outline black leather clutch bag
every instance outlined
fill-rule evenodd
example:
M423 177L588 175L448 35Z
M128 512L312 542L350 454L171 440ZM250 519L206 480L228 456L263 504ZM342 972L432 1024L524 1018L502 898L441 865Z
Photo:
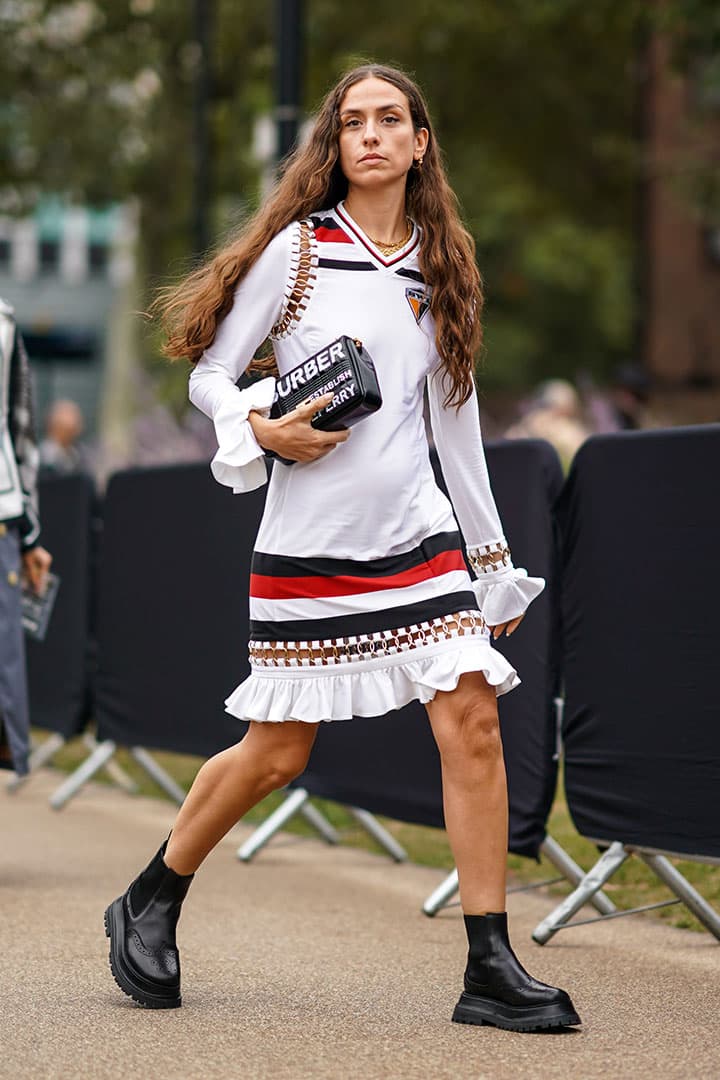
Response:
M311 426L323 430L338 430L352 425L380 408L382 400L373 361L359 340L342 336L277 380L274 399L270 413L270 418L280 418L303 403L333 391L333 400L312 417Z
M332 391L334 396L331 402L312 416L311 425L319 430L338 430L352 425L381 408L382 398L373 361L358 339L342 336L277 380L274 399L270 412L270 418L275 419L283 416L301 404ZM278 458L290 464L287 459Z

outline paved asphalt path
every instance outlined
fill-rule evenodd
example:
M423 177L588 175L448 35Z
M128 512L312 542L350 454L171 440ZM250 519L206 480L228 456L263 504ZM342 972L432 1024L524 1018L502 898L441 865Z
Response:
M183 1008L154 1012L138 1008L116 988L108 966L102 911L153 854L173 823L173 807L165 802L129 796L101 785L89 785L63 812L51 811L46 802L59 777L45 772L12 796L0 787L0 1076L19 1080L240 1078L250 1080L446 1080L495 1080L720 1078L720 946L708 935L672 930L641 915L562 933L542 949L530 941L531 930L552 905L546 895L514 894L509 905L515 949L534 975L568 988L584 1021L582 1028L560 1033L523 1034L452 1024L449 1019L460 988L465 946L460 910L454 906L431 921L420 913L421 902L443 875L427 868L394 865L383 856L284 834L247 866L236 861L235 849L249 831L240 825L214 850L191 887L179 928L183 973Z

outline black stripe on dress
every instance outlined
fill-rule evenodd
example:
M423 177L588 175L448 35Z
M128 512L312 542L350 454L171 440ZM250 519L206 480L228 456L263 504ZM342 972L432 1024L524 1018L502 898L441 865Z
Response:
M297 557L270 554L256 551L252 555L251 573L276 577L322 577L351 576L368 578L390 576L413 568L446 551L462 550L460 534L456 531L449 531L428 536L419 546L401 554L371 560L355 561L348 559Z
M318 263L319 267L323 268L354 271L377 271L378 269L375 265L369 262L323 258L319 258Z
M401 268L395 272L397 276L405 277L425 285L425 280L423 276L420 272L411 269Z
M309 219L314 229L322 228L345 231L340 223L331 215L323 217L311 214Z
M471 591L457 591L410 604L351 615L342 615L324 619L286 620L274 622L250 621L250 638L255 641L306 641L330 639L397 629L461 611L479 611L475 594Z

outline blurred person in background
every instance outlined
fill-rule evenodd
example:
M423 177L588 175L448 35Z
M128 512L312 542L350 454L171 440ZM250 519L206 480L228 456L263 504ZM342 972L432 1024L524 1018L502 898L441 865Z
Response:
M21 615L21 585L24 578L37 593L43 592L52 557L39 543L40 529L37 511L37 494L36 483L38 456L34 430L34 404L28 358L10 306L0 299L0 376L2 380L2 401L0 407L0 555L0 768L14 770L19 776L28 772L29 724L24 642Z
M650 393L650 379L643 369L635 365L626 364L621 366L615 370L609 389L609 396L613 414L618 430L639 430L649 425L648 404Z
M84 423L81 410L75 401L62 399L54 402L47 411L45 425L45 437L40 445L40 465L59 473L70 473L84 470L86 465L84 451L79 441L84 429Z
M506 438L541 438L551 443L555 447L566 471L575 454L590 433L582 418L582 406L580 398L572 384L564 380L554 379L540 385L521 419L510 426L505 433Z
M464 987L452 1020L525 1032L580 1023L568 994L530 977L509 944L506 909L508 801L496 698L519 684L515 670L490 640L514 632L545 583L513 565L490 487L482 443L473 370L481 335L482 297L472 238L460 223L422 96L416 85L398 70L369 64L347 74L326 97L307 141L291 158L275 191L239 237L162 298L170 357L191 359L190 399L214 421L219 448L212 462L214 477L239 493L266 483L265 451L277 455L254 552L250 594L250 676L226 699L227 712L250 723L244 739L203 764L168 836L150 863L105 912L111 967L120 988L145 1007L172 1008L182 1004L176 925L194 874L217 843L253 805L304 771L320 722L383 715L416 698L425 704L441 757L446 824L458 871L469 948ZM311 417L334 396L327 393L274 420L270 415L278 366L283 375L323 353L342 334L362 339L376 364L383 406L350 430L317 431ZM426 386L437 447L477 581L468 576L453 508L434 482L423 425L423 392ZM269 336L276 356L264 366L266 377L241 390L238 381Z
M605 393L592 392L588 407L593 424L593 430L598 433L639 430L644 428L656 426L656 421L651 418L648 408L651 384L647 373L640 367L634 364L625 364L615 368Z

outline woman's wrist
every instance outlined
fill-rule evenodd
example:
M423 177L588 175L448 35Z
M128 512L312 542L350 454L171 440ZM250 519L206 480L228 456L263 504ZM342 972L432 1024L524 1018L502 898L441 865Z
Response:
M255 438L259 445L264 449L274 449L268 444L267 437L272 429L272 421L256 410L252 410L248 415L248 419Z

